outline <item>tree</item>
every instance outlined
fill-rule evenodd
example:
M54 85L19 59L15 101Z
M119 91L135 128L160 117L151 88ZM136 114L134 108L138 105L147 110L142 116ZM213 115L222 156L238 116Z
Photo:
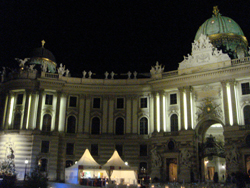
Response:
M36 168L35 168L33 172L32 172L30 176L27 176L27 181L25 181L25 184L24 182L26 188L47 188L48 184L48 180L47 175L45 175L40 171L38 167Z

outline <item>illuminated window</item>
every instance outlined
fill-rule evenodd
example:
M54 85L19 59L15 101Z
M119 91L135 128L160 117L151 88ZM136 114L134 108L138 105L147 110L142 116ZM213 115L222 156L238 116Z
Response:
M46 172L47 170L47 166L48 160L43 158L44 159L40 159L38 162L38 165L41 172Z
M15 115L13 129L15 130L19 130L20 129L21 119L21 115L22 114L18 113Z
M245 95L250 94L250 90L249 83L242 83L241 85L242 91L242 95Z
M45 99L45 104L48 105L52 105L53 103L53 95L46 94Z
M148 133L148 119L145 117L144 117L140 119L140 135L147 135Z
M47 114L46 113L43 117L43 122L42 131L51 131L51 115Z
M91 144L91 155L96 156L98 156L98 144Z
M175 114L173 114L170 119L171 123L171 132L175 132L178 131L178 116Z
M69 107L76 107L77 105L77 97L70 96L69 101Z
M143 98L141 98L140 101L140 107L143 108L147 108L147 98L145 97Z
M41 146L41 153L48 153L49 151L49 141L42 141Z
M100 134L100 119L98 117L94 117L92 120L92 125L91 134L98 135Z
M123 118L120 118L120 117L116 119L116 128L115 130L116 132L115 131L116 135L123 135L124 133L124 122Z
M16 104L19 105L23 103L23 94L18 94L17 96L17 100Z
M246 106L245 106L243 110L244 112L244 121L245 125L250 125L250 106L248 105Z
M117 108L119 109L123 109L124 107L124 98L117 98Z
M123 145L118 144L114 146L116 147L115 148L119 155L122 156L123 154Z
M101 100L100 98L94 98L93 101L93 108L98 108L99 109L100 108Z
M76 127L76 118L74 116L70 116L68 117L67 126L67 133L75 133L76 129L75 131Z
M171 105L176 104L177 104L177 94L170 94L170 103Z
M145 162L140 162L139 166L140 172L140 173L144 173L143 174L147 172L147 163Z
M140 156L147 156L148 154L147 149L147 145L143 144L141 145L140 146Z
M74 153L74 143L67 143L66 146L66 155L73 155Z

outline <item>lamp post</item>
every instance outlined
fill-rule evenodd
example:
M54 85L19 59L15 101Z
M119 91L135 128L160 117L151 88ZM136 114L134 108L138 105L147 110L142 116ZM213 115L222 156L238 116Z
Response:
M25 170L24 181L26 178L26 172L28 161L27 157L24 163L25 163Z

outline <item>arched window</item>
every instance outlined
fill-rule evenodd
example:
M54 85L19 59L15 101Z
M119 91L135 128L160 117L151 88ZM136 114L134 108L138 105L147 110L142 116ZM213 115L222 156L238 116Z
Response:
M51 131L51 115L47 114L46 113L43 117L43 122L42 131Z
M147 135L148 133L148 119L145 117L144 117L140 119L140 135Z
M94 117L92 120L92 125L91 134L95 134L96 135L100 134L100 119L98 117Z
M116 125L115 134L118 135L123 135L124 133L124 119L120 117L116 119Z
M245 106L243 110L244 112L244 121L245 125L250 125L250 106L248 105L246 106Z
M178 116L175 114L173 114L170 119L171 123L171 132L175 132L178 131Z
M76 125L76 118L74 116L70 116L68 117L67 126L67 133L75 133Z
M44 158L42 160L41 158L38 162L38 165L41 172L46 172L47 170L47 166L48 160Z
M73 161L71 160L66 160L66 168L69 167L73 165Z
M21 119L21 115L22 114L18 113L15 115L13 129L15 130L19 130L20 129Z

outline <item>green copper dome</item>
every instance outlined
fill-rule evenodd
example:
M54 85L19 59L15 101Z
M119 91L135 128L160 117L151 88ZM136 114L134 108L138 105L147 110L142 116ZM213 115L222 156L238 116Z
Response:
M225 52L229 54L231 58L242 58L242 54L248 55L247 50L248 43L246 37L245 37L243 32L239 25L232 19L228 17L223 16L220 14L217 6L215 6L213 12L214 13L212 17L208 19L201 25L196 34L195 39L196 40L198 40L201 34L208 36L211 42L216 48L221 49ZM241 54L241 57L240 56L239 54Z

